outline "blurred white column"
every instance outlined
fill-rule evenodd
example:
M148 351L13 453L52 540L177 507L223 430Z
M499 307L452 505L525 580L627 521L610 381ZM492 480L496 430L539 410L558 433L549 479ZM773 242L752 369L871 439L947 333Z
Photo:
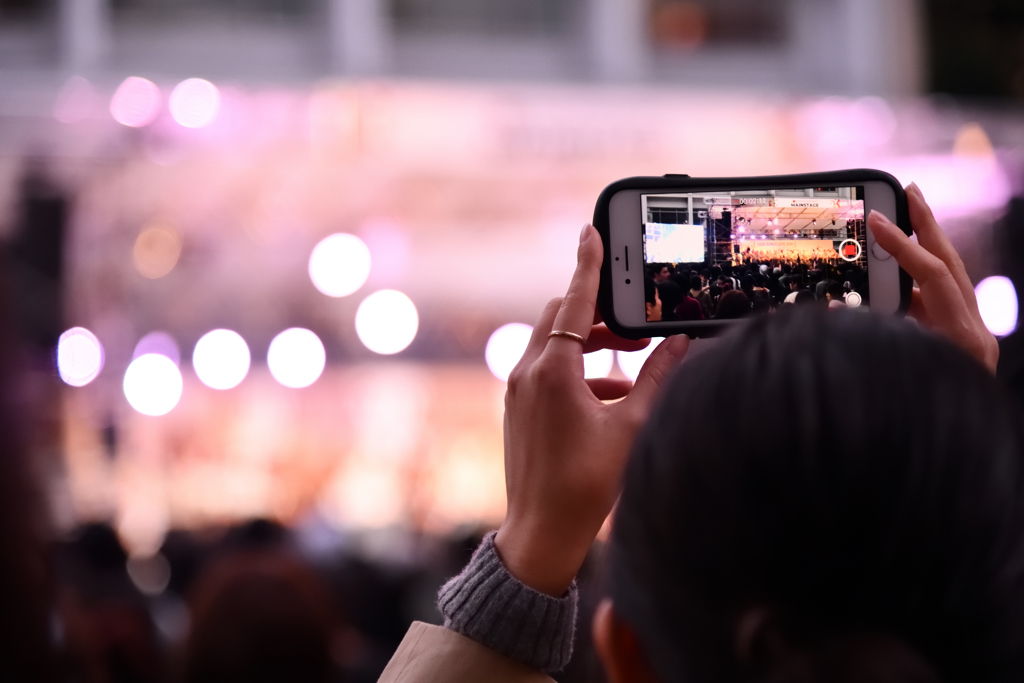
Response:
M874 94L888 96L905 96L923 93L926 83L926 45L924 33L924 9L922 0L843 0L840 22L846 33L846 56L849 91L853 94Z
M590 57L594 73L602 79L624 81L645 79L650 75L651 61L650 33L648 29L650 5L649 0L588 0Z
M109 53L112 40L112 33L109 0L59 0L58 13L58 31L61 62L65 66L78 71L91 69L101 64Z
M390 65L392 48L392 24L387 0L329 0L329 25L331 46L332 66L338 72L351 75L374 75L386 72Z

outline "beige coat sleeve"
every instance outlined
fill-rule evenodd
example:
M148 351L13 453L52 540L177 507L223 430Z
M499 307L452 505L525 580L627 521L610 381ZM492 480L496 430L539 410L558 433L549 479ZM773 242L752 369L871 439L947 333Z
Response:
M552 679L540 672L508 658L462 635L443 627L414 622L377 683L554 683Z

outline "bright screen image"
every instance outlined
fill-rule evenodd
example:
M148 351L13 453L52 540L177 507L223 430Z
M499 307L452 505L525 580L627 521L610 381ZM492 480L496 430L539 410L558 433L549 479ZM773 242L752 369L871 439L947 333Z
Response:
M867 250L863 187L826 187L820 188L747 190L732 192L702 192L640 195L643 214L646 318L648 322L695 321L713 319L731 319L766 313L786 304L837 307L865 307L868 303Z

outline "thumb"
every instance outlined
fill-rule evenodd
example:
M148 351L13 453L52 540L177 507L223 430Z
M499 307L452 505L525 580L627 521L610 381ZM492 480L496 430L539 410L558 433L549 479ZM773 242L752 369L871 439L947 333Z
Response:
M668 338L653 351L644 364L632 389L629 394L623 402L630 405L629 409L645 417L649 411L667 375L676 367L686 354L691 340L685 335L676 335Z

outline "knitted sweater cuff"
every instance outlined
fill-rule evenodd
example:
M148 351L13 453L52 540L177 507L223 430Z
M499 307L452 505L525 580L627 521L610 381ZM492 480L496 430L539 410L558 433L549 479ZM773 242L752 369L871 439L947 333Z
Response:
M493 543L495 533L486 536L463 571L444 585L439 591L439 607L445 618L444 626L519 662L545 672L558 671L567 665L572 653L578 598L575 580L563 597L554 598L527 587L511 575L502 564Z

